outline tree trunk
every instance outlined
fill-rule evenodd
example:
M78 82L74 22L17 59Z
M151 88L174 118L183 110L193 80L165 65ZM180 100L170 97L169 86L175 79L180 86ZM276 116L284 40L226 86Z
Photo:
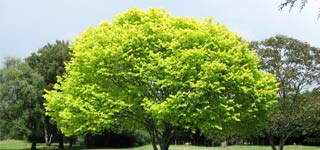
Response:
M168 150L170 145L170 143L163 143L161 144L160 145L160 149L163 150Z
M36 140L35 127L34 128L32 132L31 139L32 144L31 145L31 150L36 150Z
M31 150L36 150L36 146L37 136L37 131L39 126L38 122L35 122L32 127L31 139L32 145L31 146Z
M170 145L170 141L173 134L173 126L168 123L164 123L164 128L162 132L160 133L155 124L153 121L154 120L149 120L145 127L147 130L150 136L152 145L153 146L153 150L158 150L157 143L158 142L159 142L160 148L160 150L168 150Z
M169 146L170 146L170 142L172 134L172 128L170 124L165 124L164 130L162 134L162 138L161 136L159 140L160 142L160 149L163 150L168 150Z
M59 149L64 149L64 136L62 132L61 131L60 129L59 132Z
M75 143L76 143L76 139L78 139L74 136L71 136L69 142L69 148L72 148Z
M151 141L153 148L153 150L158 150L157 145L155 138L154 136L152 139L151 137Z
M283 150L285 144L286 138L285 139L282 135L279 142L279 150Z
M31 150L36 150L36 141L37 140L33 139L31 147ZM33 136L32 138L34 138Z
M299 129L293 129L295 130L291 130L291 131L286 133L286 135L282 135L279 142L279 150L283 150L283 149L285 145L285 143L289 137L291 137L292 134L298 130Z
M271 135L267 135L269 140L269 143L272 148L272 150L277 150L276 146L274 142L274 137Z
M49 141L48 140L49 147L51 145L51 141L52 141L53 134L50 134Z
M44 134L45 142L46 146L50 146L49 139L47 131L47 129L48 128L44 127Z
M156 135L154 130L148 127L148 131L151 139L151 143L153 147L153 150L158 150L157 145L156 139Z
M46 146L50 146L51 144L53 133L52 129L53 127L50 123L50 117L46 116L45 117L44 122L43 126L44 124L44 134L45 142ZM57 128L55 125L54 128Z
M88 133L85 137L85 144L87 149L90 149L93 144L92 143L92 137L91 133Z
M69 143L69 148L72 148L73 144L73 140L70 140Z
M150 119L146 122L145 127L147 130L151 139L151 143L153 148L153 150L158 150L157 143L157 134L156 127L153 120L151 119Z

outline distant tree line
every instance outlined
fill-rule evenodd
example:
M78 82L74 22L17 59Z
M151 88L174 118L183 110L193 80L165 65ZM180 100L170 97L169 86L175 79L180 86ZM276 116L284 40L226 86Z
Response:
M0 138L3 139L7 138L20 139L24 139L26 138L32 141L32 150L36 148L36 143L40 137L45 137L43 139L47 145L51 145L51 139L56 136L60 136L60 148L63 148L63 135L57 126L49 117L45 115L44 102L43 93L44 95L44 90L51 90L56 82L57 81L56 76L63 75L64 71L64 65L69 61L70 57L69 53L68 42L60 41L56 41L56 44L48 44L41 48L36 52L32 54L24 60L21 60L13 58L5 58L4 66L0 71L0 103L0 123Z
M64 149L64 142L68 141L71 147L77 139L74 135L66 138L57 125L49 116L45 115L44 102L45 101L42 95L44 94L45 90L52 90L54 85L57 81L57 76L62 76L65 71L65 65L70 59L71 55L68 42L64 41L56 41L55 43L46 45L23 60L10 57L5 58L3 67L0 70L0 140L11 139L26 139L32 142L31 150L35 150L37 142L46 143L47 146L50 146L52 142L59 142L59 149ZM84 144L89 147L112 146L121 147L121 145L126 146L135 146L148 143L149 141L144 134L133 132L125 132L122 134L105 131L101 136L97 136L90 134L84 135ZM125 142L120 143L121 140L116 140L117 137L127 139ZM111 140L116 143L102 143L107 139Z

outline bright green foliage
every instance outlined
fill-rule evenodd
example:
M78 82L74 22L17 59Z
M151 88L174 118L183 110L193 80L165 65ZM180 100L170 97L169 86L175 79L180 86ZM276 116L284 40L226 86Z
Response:
M195 19L172 16L163 10L151 9L147 12L137 9L130 9L128 12L118 15L112 23L105 22L94 28L90 28L77 38L71 47L73 53L73 57L66 67L66 74L59 78L59 84L54 85L56 89L45 94L47 114L57 121L63 132L67 134L80 134L88 131L99 132L106 128L111 128L116 124L132 128L145 127L151 136L157 137L162 150L164 149L161 143L170 138L176 126L181 126L187 128L198 128L202 131L214 130L221 130L228 133L249 128L253 129L259 125L277 98L277 85L273 75L264 73L257 68L258 60L254 52L247 49L248 43L243 43L241 37L231 32L223 25L219 23L212 23L211 19L200 21Z
M41 97L43 93L44 83L43 78L26 64L20 61L15 59L10 58L6 60L4 68L0 70L0 138L11 138L20 139L26 137L30 137L33 143L32 149L33 147L35 149L36 136L37 137L41 131L41 125L43 124L44 114L42 107L43 102Z

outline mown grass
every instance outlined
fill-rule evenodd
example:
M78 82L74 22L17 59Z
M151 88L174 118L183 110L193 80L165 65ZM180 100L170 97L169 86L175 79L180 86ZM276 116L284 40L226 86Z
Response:
M237 146L217 147L211 147L195 146L175 145L171 145L169 149L172 150L271 150L271 146ZM18 140L7 140L3 141L0 141L0 150L26 150L30 149L31 145L29 142ZM289 145L285 146L284 150L320 150L320 146L308 146ZM113 149L108 148L100 149L94 149L97 150L152 150L152 146L150 145L145 145L147 146L143 146L131 148L125 148L117 149L113 148ZM53 147L45 148L44 144L40 143L41 144L37 144L37 148L41 150L43 149L48 150L54 149ZM55 149L57 149L56 146Z
M173 145L170 150L271 150L271 147L269 146L236 146L218 147L209 147L191 146L177 146L177 147ZM285 150L319 150L320 148L320 147L302 146L293 146L289 145L291 146L285 146Z
M271 147L269 146L236 146L218 147L210 147L194 146L176 145L171 145L169 148L169 150L271 150ZM320 147L312 146L302 146L294 145L296 146L290 145L286 145L288 146L285 146L284 150L320 150ZM114 149L95 149L98 150L152 150L152 146L151 145L147 145L145 146L138 147L132 148Z
M26 141L20 140L5 140L1 141L0 139L0 150L29 150L31 147L31 143ZM37 143L37 149L45 149L45 144L43 143Z
M31 147L31 144L29 142L18 140L3 140L5 141L0 141L0 149L3 150L14 150L27 149Z

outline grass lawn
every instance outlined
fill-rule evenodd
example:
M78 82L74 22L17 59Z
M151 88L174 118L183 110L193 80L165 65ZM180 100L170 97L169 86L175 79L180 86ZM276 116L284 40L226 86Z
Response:
M236 146L218 147L211 147L193 146L175 145L171 145L169 148L169 150L271 150L271 147L269 146ZM313 146L297 146L289 145L284 147L284 150L320 150L320 146L317 147ZM150 145L146 145L148 146L144 146L132 148L114 149L90 149L93 150L152 150L152 146Z
M5 141L0 141L0 149L3 150L7 149L10 150L10 149L13 150L27 149L31 147L31 143L25 141L17 140L3 140Z
M0 139L0 150L29 150L31 147L31 143L26 141L20 140L5 140L1 141ZM44 143L37 143L37 149L44 149L45 145Z
M172 150L271 150L271 146L238 146L218 147L209 147L195 146L175 145L171 145L169 149ZM31 145L31 143L25 141L17 140L6 140L4 141L0 141L0 150L26 150L30 149ZM320 146L317 147L313 146L295 146L291 145L289 146L285 146L284 150L320 150ZM145 146L137 147L133 148L113 149L95 149L98 150L152 150L152 146L151 145L147 145ZM43 143L37 143L37 148L41 150L43 149L48 150L50 150L50 148L43 148L45 147Z

